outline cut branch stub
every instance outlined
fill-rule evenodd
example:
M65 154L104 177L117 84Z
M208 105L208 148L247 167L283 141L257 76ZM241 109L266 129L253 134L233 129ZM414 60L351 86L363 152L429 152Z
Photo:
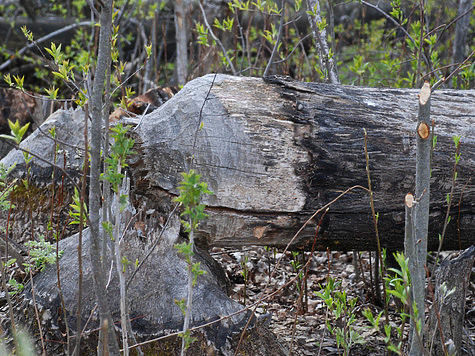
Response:
M428 124L424 122L420 122L417 129L418 136L423 140L429 139L428 138L430 134L430 129Z
M405 200L405 204L408 208L412 208L414 203L414 198L413 194L409 193L407 195L406 193Z
M421 89L419 96L419 99L420 105L425 105L429 99L431 94L431 91L430 84L427 82L426 81Z

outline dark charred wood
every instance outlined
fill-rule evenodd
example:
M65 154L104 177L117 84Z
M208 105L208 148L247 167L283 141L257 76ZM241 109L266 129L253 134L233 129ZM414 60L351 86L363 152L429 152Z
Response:
M367 186L364 150L364 127L368 133L368 148L376 211L379 215L378 226L383 247L393 250L402 249L404 237L404 196L414 189L417 100L418 90L398 89L379 89L297 82L286 78L242 78L220 75L208 75L189 83L165 105L145 118L134 133L137 154L130 161L135 195L153 197L176 196L181 172L194 167L215 193L206 199L208 218L200 225L198 236L210 246L234 246L253 245L286 246L308 218L347 189L356 185ZM447 207L446 195L450 190L455 150L451 136L462 135L461 154L450 222L444 242L444 249L464 248L472 244L475 231L475 185L467 180L472 177L475 147L474 120L475 91L437 90L432 97L432 113L438 138L433 157L429 242L429 249L437 249ZM355 189L333 204L323 221L317 243L318 249L351 250L373 250L376 246L368 193L362 189ZM313 240L317 220L313 220L293 242L293 247L308 248Z

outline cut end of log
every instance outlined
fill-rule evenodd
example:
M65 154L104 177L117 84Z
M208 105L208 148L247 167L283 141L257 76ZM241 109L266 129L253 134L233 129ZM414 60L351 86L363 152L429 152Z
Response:
M405 203L406 207L411 208L413 207L414 202L414 198L413 194L409 193L407 195L406 193L405 199Z
M428 124L424 122L420 122L420 123L417 129L417 132L419 136L422 140L426 140L429 137L430 133L430 129Z
M419 99L420 105L425 105L429 99L431 94L431 90L429 82L425 82L421 89L419 96Z

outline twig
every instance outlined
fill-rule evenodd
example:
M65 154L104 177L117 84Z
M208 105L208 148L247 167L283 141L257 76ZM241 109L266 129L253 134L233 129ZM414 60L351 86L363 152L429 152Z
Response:
M447 78L440 78L432 87L431 92L433 92L442 84L447 81L463 67L465 66L465 65L471 58L475 53L475 50L473 50L469 56L452 72L451 72Z
M281 291L285 288L292 284L298 278L298 274L287 282L273 292L260 298L257 302L232 313L224 316L217 319L188 329L190 332L199 330L206 327L211 326L217 323L231 318L239 314L254 308L254 309L258 307L261 303L261 302L271 298ZM180 331L175 332L165 335L133 345L129 346L129 350L132 349L169 338L170 337L178 336L182 333L181 329ZM252 312L251 319L254 314Z
M20 56L24 54L28 50L34 47L39 43L41 43L58 35L81 26L92 26L91 21L85 21L73 24L64 27L64 28L60 29L40 38L29 44L20 49L16 54L16 55L9 59L5 62L0 65L0 71L1 71L8 67L12 63L15 58Z
M77 336L75 349L73 353L75 355L79 355L81 351L80 345L81 341L81 333L82 311L81 307L82 293L83 270L82 261L82 241L84 225L84 207L86 192L86 185L88 165L89 158L87 149L88 147L88 124L87 126L88 118L88 104L86 103L84 108L85 112L84 123L85 121L83 136L84 134L84 150L85 150L83 166L83 174L81 186L80 205L80 215L78 239L78 245L77 249L78 257L78 288L76 320L76 332Z
M148 253L147 254L139 264L132 274L129 278L126 285L126 289L127 291L130 285L130 284L137 273L152 253L160 240L168 225L171 218L177 209L179 205L177 203L175 206L169 214L166 221L165 222L159 235L153 244L149 249Z
M40 317L37 304L36 301L35 291L33 279L32 269L30 266L29 270L29 274L31 287L31 292L33 305L38 326L39 335L41 343L42 351L42 356L46 356L46 352L43 333ZM30 259L30 254L28 251L28 259Z
M444 350L444 354L448 356L448 354L445 343L443 329L442 331L442 326L440 317L440 313L438 308L436 299L434 294L434 290L431 281L429 270L425 264L424 266L426 273L426 277L428 281L428 288L431 294L432 302L433 302L432 306L435 310L437 321L438 330L440 335L441 341L442 346ZM431 344L432 346L432 341Z
M385 17L398 27L411 41L417 48L416 42L414 39L401 24L376 5L374 5L363 0L360 0L360 3L364 4L364 5L374 9L379 12ZM429 68L433 71L435 76L439 79L439 77L430 63L425 55L426 54L422 54L424 61Z
M332 84L340 84L338 77L336 65L334 60L330 53L326 37L326 28L320 31L317 24L322 22L322 17L321 19L319 0L306 0L308 13L307 11L308 20L311 26L314 37L317 47L319 51L319 57L321 61L322 69L326 69L327 73L327 80Z
M453 195L455 187L455 184L457 176L457 170L458 162L459 161L455 160L453 169L452 178L451 190L450 191L448 200L447 204L448 204L444 221L444 224L439 243L439 245L436 256L436 261L434 265L434 270L437 265L439 260L439 257L442 247L446 231L449 222L449 218ZM459 155L460 147L460 141L458 141L456 148L455 156L457 157Z
M7 301L9 313L11 324L12 333L15 340L16 340L17 333L15 321L14 316L13 307L8 289L6 283L5 272L6 274L6 264L2 263L2 269L1 273L2 287L5 292L5 294ZM8 259L8 241L10 221L12 207L11 198L10 200L9 209L7 219L5 238L6 245L5 248L5 263Z
M339 195L334 199L316 211L312 215L301 227L294 235L288 243L282 253L282 255L277 261L266 285L263 289L264 291L268 287L272 276L273 276L279 266L281 261L284 257L289 248L295 240L310 222L321 212L325 210L345 195L351 191L357 189L362 189L368 192L368 189L364 187L359 185L355 185L347 189ZM242 332L237 346L234 355L237 355L245 333L250 323L252 315L248 320ZM257 307L265 298L262 297L253 305L255 305L254 312Z
M461 245L460 232L460 223L461 207L463 194L466 188L471 181L471 177L469 177L467 181L463 187L461 191L460 196L458 207L457 229L457 232L459 244L459 248L460 250L462 249Z
M313 256L317 239L318 233L324 218L328 212L329 208L327 208L323 213L317 225L313 241L309 258L305 265L306 266L303 280L302 285L307 281L310 264L309 261L311 261ZM296 311L292 330L292 334L289 349L289 355L293 354L292 353L292 348L295 335L297 320L298 313ZM301 286L298 300L297 301L297 305L302 305L303 290L303 286Z
M424 33L424 5L423 0L419 0L420 14L420 31L419 46L418 50L417 69L416 75L413 79L413 87L415 83L416 84L418 88L420 85L420 81L419 77L421 72L421 61L423 45L424 41L423 40L424 36L423 31Z
M282 0L281 3L281 14L279 27L278 31L278 35L270 57L266 67L263 74L263 77L266 77L270 68L270 66L274 64L273 61L280 43L281 39L284 20L284 19L286 0Z
M209 32L212 37L220 47L227 62L231 69L232 73L236 76L237 72L234 66L227 53L227 52L222 43L215 35L212 29L207 20L205 12L200 0L199 2L198 0L198 4L202 13L205 24Z
M60 170L71 182L74 186L76 188L80 191L80 188L74 180L64 168L55 164L36 154L29 151L29 150L25 149L18 145L13 143L8 140L4 140L7 144L15 148L32 156L45 163L46 163L52 167L53 167Z
M367 145L367 141L368 141L366 129L364 129L364 147L366 162L366 168L370 201L371 210L376 237L377 245L377 251L380 268L380 272L376 261L375 262L375 282L376 296L380 299L379 281L378 277L380 273L382 282L383 292L383 296L384 300L382 302L384 306L385 316L385 322L387 326L389 322L388 311L386 300L387 300L386 291L384 280L385 273L385 269L382 258L380 238L378 228L378 222L375 211L373 194L371 182L369 163L369 157Z

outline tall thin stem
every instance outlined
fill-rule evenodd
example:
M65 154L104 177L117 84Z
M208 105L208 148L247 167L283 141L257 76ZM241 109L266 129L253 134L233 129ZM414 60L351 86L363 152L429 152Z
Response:
M107 262L101 259L100 213L101 201L100 171L101 161L101 151L103 116L103 94L106 75L109 71L108 64L110 60L111 54L112 14L112 0L107 0L101 9L100 24L99 46L91 101L92 105L91 152L90 186L89 195L89 212L91 239L91 261L93 272L93 278L96 297L99 309L100 319L100 324L107 327L107 344L99 345L98 349L115 355L119 355L119 348L114 332L112 318L110 313L105 285L105 275L103 265Z

